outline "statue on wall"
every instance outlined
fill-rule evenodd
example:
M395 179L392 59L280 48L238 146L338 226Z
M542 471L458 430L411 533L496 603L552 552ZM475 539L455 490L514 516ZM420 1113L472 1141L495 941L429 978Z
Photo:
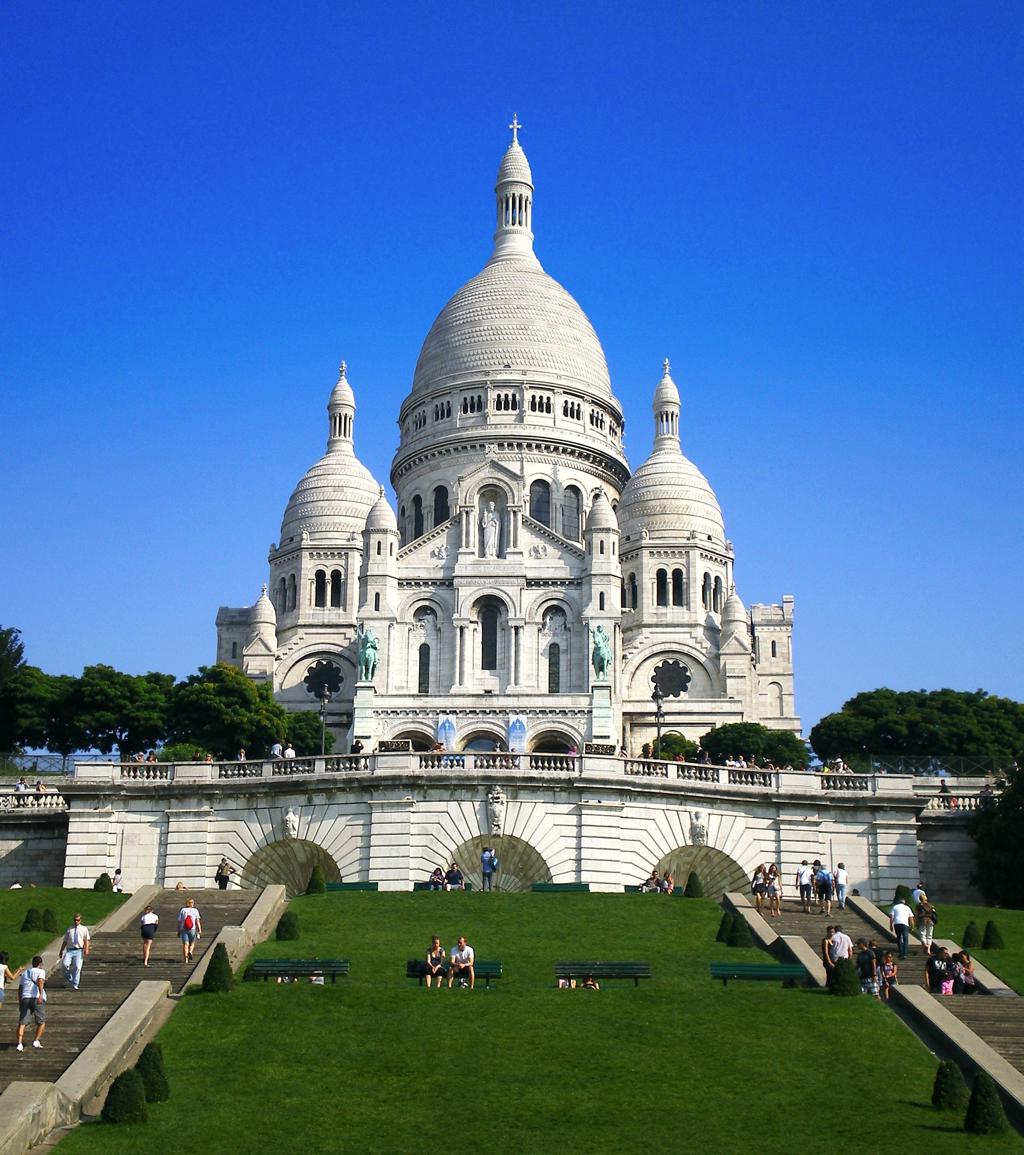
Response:
M498 558L499 528L500 524L498 515L495 508L495 501L488 501L481 517L482 545L482 555L486 558Z
M298 838L299 826L299 817L290 806L283 818L282 823L283 832L286 838L293 839Z
M707 845L707 839L708 829L706 823L706 814L700 810L696 810L692 813L690 829L690 844L700 846Z
M487 795L487 808L491 834L499 836L503 833L503 820L506 801L506 796L501 786L494 786Z
M378 661L378 650L379 642L373 632L360 623L357 627L358 649L358 661L359 677L361 681L372 681L376 672Z
M592 662L595 676L597 680L608 680L611 662L611 640L603 625L599 625L590 630L593 640Z

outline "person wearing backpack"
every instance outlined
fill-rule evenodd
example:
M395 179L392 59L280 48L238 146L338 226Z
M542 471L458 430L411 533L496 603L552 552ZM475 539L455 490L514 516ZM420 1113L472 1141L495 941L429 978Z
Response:
M182 945L183 963L191 963L195 944L201 937L202 927L200 912L195 906L194 899L189 898L179 912L178 919L178 931Z

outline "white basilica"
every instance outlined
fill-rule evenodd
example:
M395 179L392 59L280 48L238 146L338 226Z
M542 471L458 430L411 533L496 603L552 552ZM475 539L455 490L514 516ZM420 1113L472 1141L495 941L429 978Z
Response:
M543 269L533 249L533 179L513 121L513 137L497 172L494 247L488 262L445 305L426 336L399 420L399 444L390 470L398 512L354 452L355 397L344 364L329 399L327 451L299 481L285 509L278 543L269 550L270 579L254 606L219 610L217 658L272 684L276 697L290 709L317 708L304 679L316 663L328 663L340 685L326 712L342 752L357 738L367 748L408 739L414 749L556 751L623 745L632 756L655 737L657 687L663 730L696 739L715 726L746 720L797 732L791 643L793 599L746 609L734 587L734 553L713 488L680 448L680 397L666 361L653 395L651 454L632 474L623 449L624 418L597 335L575 299Z

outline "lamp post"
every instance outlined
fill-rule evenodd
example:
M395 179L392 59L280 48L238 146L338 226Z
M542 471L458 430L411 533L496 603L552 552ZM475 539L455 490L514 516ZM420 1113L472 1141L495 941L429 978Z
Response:
M663 708L663 700L665 695L657 684L651 696L655 706L656 731L655 760L660 760L661 750L661 730L664 713Z
M326 725L327 707L332 695L330 690L326 685L322 687L319 697L320 699L320 713L322 730L321 739L321 756L325 756L326 732Z

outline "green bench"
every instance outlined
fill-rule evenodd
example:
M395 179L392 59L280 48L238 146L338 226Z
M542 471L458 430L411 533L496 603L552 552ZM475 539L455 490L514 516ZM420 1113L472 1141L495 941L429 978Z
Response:
M425 881L418 881L413 884L413 891L429 891L431 888L430 883ZM463 889L466 891L471 891L474 889L471 881L465 880ZM374 884L374 888L376 888L376 884Z
M532 884L531 891L540 893L549 892L590 892L590 887L589 883L563 883L537 882Z
M327 892L344 891L378 891L378 882L372 882L368 881L362 882L329 882L324 885Z
M635 988L639 986L639 980L652 978L650 963L634 961L611 962L597 961L561 961L555 963L555 980L582 981L591 975L597 981L613 979L633 979Z
M474 965L475 977L477 981L483 980L485 987L489 988L491 980L497 980L503 977L501 960L484 960L476 959ZM424 959L409 959L406 965L406 977L410 979L418 979L419 985L424 986L426 964ZM447 982L447 962L444 981Z
M710 963L711 979L721 979L725 986L729 980L781 981L788 985L793 985L799 981L806 981L809 977L809 971L801 964L791 963Z
M329 976L333 984L339 975L347 977L350 972L350 959L308 959L258 959L251 963L246 970L245 977L248 982L261 978L265 981L270 978L280 978L311 977L315 975Z

